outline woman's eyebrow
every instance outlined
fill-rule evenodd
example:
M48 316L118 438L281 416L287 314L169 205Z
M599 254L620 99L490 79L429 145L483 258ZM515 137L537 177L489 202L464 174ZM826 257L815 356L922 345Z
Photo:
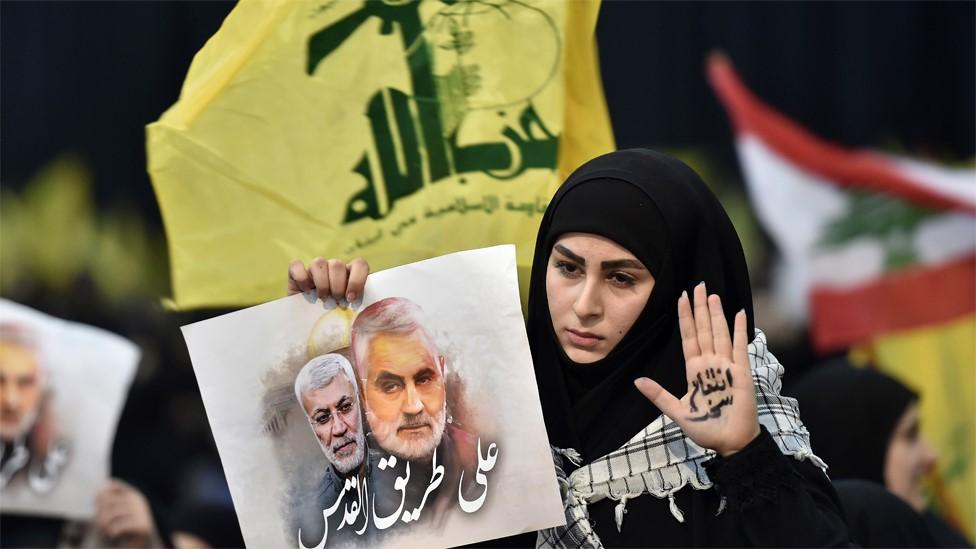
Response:
M576 254L564 246L560 244L555 244L554 248L559 252L570 259L580 264L585 266L586 260L580 256Z
M646 270L646 267L637 260L629 259L619 259L617 260L605 261L601 262L601 268L605 270L607 269L630 268Z

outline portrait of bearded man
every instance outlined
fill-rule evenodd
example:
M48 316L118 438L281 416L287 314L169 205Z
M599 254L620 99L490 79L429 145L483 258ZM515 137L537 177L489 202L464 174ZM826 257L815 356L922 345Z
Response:
M324 525L322 511L332 506L341 493L347 479L356 476L364 482L368 474L366 439L363 427L358 386L352 366L346 357L336 352L311 358L302 368L296 377L294 386L296 398L302 408L329 466L323 473L321 481L310 496L304 499L301 508L296 510L293 517L293 530L306 545L313 546L323 537ZM330 532L330 546L335 544L335 533ZM342 534L347 534L353 529L348 529Z
M2 323L0 327L0 490L5 489L17 476L25 476L29 488L36 493L47 493L54 489L69 458L69 444L58 436L50 404L51 395L48 383L48 371L42 362L42 354L32 331L18 324Z
M472 479L477 465L477 438L454 423L449 412L449 400L460 395L449 395L445 375L447 360L426 326L421 308L415 303L403 297L391 297L377 301L359 312L352 326L352 347L356 371L362 388L363 405L370 434L370 447L380 453L395 456L396 466L377 474L378 480L387 479L392 487L394 476L402 476L408 463L412 478L430 479L430 482L412 482L407 485L406 508L413 509L425 497L428 486L436 481L436 467L444 467L438 487L433 493L437 510L429 514L440 515L452 500L456 506L462 472L466 471L461 492L468 493L475 489ZM385 512L400 503L400 494L388 488L390 498L382 498L378 487L375 491L377 510Z

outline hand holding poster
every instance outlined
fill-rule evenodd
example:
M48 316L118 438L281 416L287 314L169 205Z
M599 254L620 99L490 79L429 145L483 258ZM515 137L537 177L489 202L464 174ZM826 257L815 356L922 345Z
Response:
M0 512L88 519L94 517L96 492L108 481L110 451L119 416L140 355L137 347L127 340L99 329L54 318L0 298L0 456Z
M184 332L247 545L257 546L449 546L495 538L564 523L564 516L540 408L518 297L513 246L501 246L444 256L370 275L362 302L345 309L300 294L185 327Z

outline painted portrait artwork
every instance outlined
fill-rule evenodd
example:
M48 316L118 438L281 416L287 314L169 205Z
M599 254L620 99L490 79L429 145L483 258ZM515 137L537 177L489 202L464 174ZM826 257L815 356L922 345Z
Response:
M83 520L94 517L95 494L109 478L109 459L116 426L140 356L137 346L124 338L96 328L55 318L10 301L0 299L0 513L52 516Z
M472 543L562 524L565 519L544 426L518 296L514 246L501 246L451 254L369 275L362 301L346 307L308 295L296 295L184 327L185 336L246 543L250 546L335 547L375 547L401 545L443 547Z

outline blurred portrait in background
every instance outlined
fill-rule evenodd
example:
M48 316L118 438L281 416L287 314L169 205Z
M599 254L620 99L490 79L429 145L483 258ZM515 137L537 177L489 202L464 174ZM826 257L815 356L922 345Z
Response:
M13 323L1 323L0 328L0 454L0 489L4 489L15 477L23 476L31 489L37 493L47 493L56 486L60 473L69 460L69 444L58 437L58 431L49 404L51 400L46 368L42 363L42 355L34 334L27 327Z

